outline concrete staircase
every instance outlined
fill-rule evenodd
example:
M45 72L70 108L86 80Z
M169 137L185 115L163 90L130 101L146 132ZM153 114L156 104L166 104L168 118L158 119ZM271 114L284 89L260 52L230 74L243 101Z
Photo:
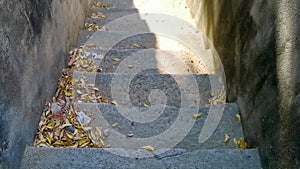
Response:
M76 71L70 72L77 81L84 79L85 83L94 85L107 100L113 100L116 104L100 103L90 103L80 100L80 95L74 103L77 109L92 113L92 120L88 126L93 127L100 127L104 129L109 129L109 135L106 140L110 144L110 148L48 148L26 147L21 168L29 168L33 169L46 168L122 168L126 169L143 168L163 169L168 168L206 168L261 168L259 155L257 149L240 150L233 141L234 137L238 139L243 137L242 128L236 117L238 110L237 104L224 102L224 80L222 76L222 67L212 46L201 33L197 30L185 6L184 1L176 0L153 1L149 0L101 0L107 8L92 8L93 11L101 12L106 18L92 18L86 19L102 26L102 30L94 31L83 30L78 42L100 68L102 68L102 72L98 73L85 71ZM225 134L230 135L230 140L224 143ZM154 151L149 148L141 148L148 145L153 147ZM200 118L193 118L196 114Z

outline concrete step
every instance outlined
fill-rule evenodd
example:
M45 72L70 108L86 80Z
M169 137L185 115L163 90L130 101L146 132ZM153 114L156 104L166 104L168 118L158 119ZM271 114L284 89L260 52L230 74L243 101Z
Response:
M95 64L101 68L103 73L112 73L117 71L117 69L123 73L127 73L138 72L142 71L146 69L157 69L162 74L170 73L177 74L208 74L208 71L206 69L206 65L202 62L201 57L198 56L191 51L175 50L146 49L113 49L108 51L100 49L94 48L86 48L85 50L89 53L91 53L90 57L92 57L95 60ZM210 51L203 50L201 54L197 53L203 57L212 57ZM99 57L93 57L91 56L97 56Z
M83 111L88 114L92 114L91 118L93 119L89 125L92 127L101 127L105 130L108 129L110 134L107 138L107 142L111 145L111 148L121 148L129 150L137 150L143 146L150 145L158 149L180 148L189 151L194 151L200 149L234 149L236 146L233 141L234 137L238 139L243 137L242 128L235 115L238 114L237 105L235 104L212 105L206 106L176 107L165 105L154 105L148 108L130 107L108 104L78 103L74 105L78 111ZM199 142L200 133L208 135L206 140ZM227 143L223 142L227 133L231 138ZM197 119L193 118L193 114L202 114L202 117ZM113 123L118 123L115 128L111 127ZM130 137L125 137L129 134L133 135Z
M84 35L89 35L89 38L84 40L80 40L83 42L87 45L92 44L96 45L97 48L105 50L112 49L110 48L117 49L135 49L137 48L132 45L137 44L143 48L149 49L150 48L156 49L171 50L177 49L188 50L188 48L179 42L175 39L172 39L162 35L157 35L148 31L147 33L139 34L135 34L124 32L116 31L110 32L112 31L90 31L84 30L86 31L82 31L82 36L87 37Z
M116 100L120 105L130 107L136 106L140 107L144 107L144 105L159 104L166 104L170 106L181 107L185 107L209 104L209 100L216 100L217 103L225 103L224 94L224 85L219 82L219 76L208 75L178 74L159 74L153 69L149 69L147 70L128 73L124 73L118 70L113 73L97 73L73 72L72 74L77 81L84 80L86 84L92 84L99 89L99 94L109 100ZM80 97L76 97L74 98L80 102Z
M103 14L104 16L105 14L105 18L115 20L113 19L117 19L128 15L137 14L139 13L138 9L134 8L127 8L129 9L123 8L92 8L91 12L99 12Z
M95 169L138 169L142 168L153 169L181 169L185 168L192 169L246 169L250 168L253 169L260 169L261 167L257 149L249 150L234 150L236 149L228 150L204 149L191 152L186 152L182 150L172 150L167 153L150 158L131 158L119 156L109 152L105 149L92 149L50 148L41 148L27 147L23 159L21 169L51 169L55 168L74 169L80 169L84 168Z
M113 8L121 8L125 9L136 8L146 8L154 10L156 9L163 8L176 8L174 9L186 8L186 4L184 0L166 0L162 1L144 0L124 0L120 1L110 0L101 0L100 2L104 3L107 7L108 8L112 9Z
M110 8L112 9L106 8L92 8L91 13L99 12L104 15L106 19L110 19L112 20L119 19L126 16L135 14L137 20L143 20L143 15L156 14L168 15L174 17L181 18L179 19L184 20L193 25L195 25L195 22L192 20L188 10L184 10L175 8L158 8L152 9L147 7L145 8L138 8L140 9L134 8L125 9L123 8Z
M107 31L97 31L92 34L88 39L81 40L81 42L86 41L85 45L93 44L96 49L101 49L105 53L112 49L138 49L136 48L149 49L174 50L193 51L194 55L195 55L202 60L202 63L204 63L209 73L221 72L222 70L218 55L214 49L204 36L199 35L192 33L186 33L185 31L174 33L173 36L171 31L170 34L151 33L142 31L139 33L138 31L143 29L136 28L136 32ZM84 39L87 36L83 35ZM167 30L162 30L163 32Z
M119 1L113 0L100 0L102 1L98 1L106 5L106 7L111 9L114 8L121 8L126 9L135 8L135 6L133 0L120 0L122 1L118 0Z

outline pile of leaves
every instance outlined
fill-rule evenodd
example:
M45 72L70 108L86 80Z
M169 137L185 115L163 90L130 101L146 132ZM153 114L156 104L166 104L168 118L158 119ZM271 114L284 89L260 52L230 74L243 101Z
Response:
M83 49L75 49L69 52L69 54L70 60L68 64L68 67L69 65L71 71L91 72L100 72L103 70L97 66L95 60L96 59L100 57L96 54L88 52ZM86 47L86 46L82 46L82 47ZM90 46L92 46L91 44ZM88 47L88 44L87 46Z
M73 105L56 105L56 103L47 103L41 118L38 128L38 132L36 138L34 142L34 146L39 147L60 147L81 148L90 147L97 148L110 147L105 141L105 137L100 127L93 128L84 126L78 122L77 118L77 114L74 109ZM54 113L51 107L55 107L53 105L61 108L60 112Z
M77 80L67 72L71 71L82 71L84 70L94 72L98 72L102 69L97 68L91 58L85 57L85 51L77 49L75 49L69 53L70 60L68 64L69 67L63 71L62 76L58 82L58 87L52 102L46 104L39 123L38 130L35 138L34 145L37 147L62 147L83 148L88 147L97 148L110 147L105 141L106 136L103 132L101 127L89 127L88 124L90 119L84 112L78 110L74 104L77 101L90 102L94 103L103 102L109 103L107 100L100 96L99 89L92 84L86 84L86 83L84 78ZM80 118L87 118L89 121L84 124L80 122Z
M92 23L85 23L85 29L89 31L94 31L102 29L101 28L101 26L95 22L90 22Z

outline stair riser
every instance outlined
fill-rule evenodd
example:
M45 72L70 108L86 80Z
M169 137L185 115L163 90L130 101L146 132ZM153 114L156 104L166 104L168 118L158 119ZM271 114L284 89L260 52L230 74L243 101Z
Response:
M135 169L144 168L151 169L182 168L214 169L218 169L222 168L227 169L261 169L260 160L258 154L258 150L248 150L244 151L238 150L201 150L190 153L185 153L180 150L171 150L173 151L160 158L161 156L150 158L139 159L122 157L108 152L107 150L101 149L60 149L38 148L34 148L28 147L25 152L25 157L23 161L21 169L38 169L42 168L46 169L61 168L80 169L84 168L115 169L115 168L122 169Z

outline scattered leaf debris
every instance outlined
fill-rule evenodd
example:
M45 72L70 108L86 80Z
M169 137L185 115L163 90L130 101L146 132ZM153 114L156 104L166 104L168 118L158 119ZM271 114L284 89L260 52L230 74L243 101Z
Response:
M106 16L100 12L94 12L96 13L92 13L91 18L96 18L101 19L106 18Z
M70 60L68 64L68 65L72 71L92 72L100 72L103 70L97 66L95 60L96 59L100 58L102 57L94 53L88 52L83 49L75 49L71 51L70 50L69 55ZM87 47L94 46L94 44L89 44L91 45L86 45L82 47Z
M79 148L90 147L99 148L110 147L105 141L105 137L103 135L96 137L92 137L94 133L85 131L85 127L78 122L77 117L77 113L73 105L62 106L61 117L55 116L51 110L52 104L58 104L56 103L47 103L41 117L38 127L38 131L35 138L34 146L39 147L64 147ZM98 128L97 133L102 132Z
M85 102L96 103L101 102L113 104L117 104L116 101L109 101L100 95L99 90L94 84L87 83L86 77L76 77L76 80L71 74L70 76L69 71L78 71L101 72L100 68L96 66L95 59L99 57L95 54L86 51L82 49L75 49L69 52L69 57L68 68L64 69L61 77L58 81L58 87L51 103L46 104L40 120L34 142L34 146L39 147L59 147L82 148L103 148L111 146L104 141L109 135L109 130L102 131L102 127L90 127L89 124L92 119L89 113L77 109L73 102Z
M100 8L106 8L107 7L104 3L100 2L97 3L93 6Z
M209 104L221 104L225 103L226 99L226 92L224 88L224 87L220 89L219 89L217 93L211 92L211 96L212 98L208 100Z
M102 29L101 28L101 26L95 22L90 22L92 23L85 23L85 29L89 31L94 31Z

